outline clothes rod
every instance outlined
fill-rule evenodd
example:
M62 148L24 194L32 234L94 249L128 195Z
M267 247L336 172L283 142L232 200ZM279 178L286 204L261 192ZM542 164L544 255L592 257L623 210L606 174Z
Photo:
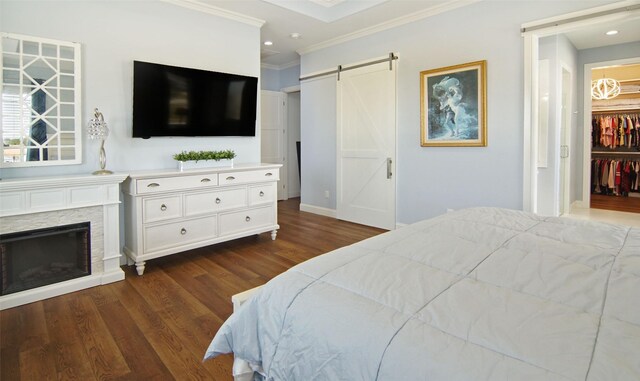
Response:
M623 152L625 151L614 152L616 151L592 151L591 154L595 154L600 155L604 154L609 155L617 155L615 156L624 155L640 155L640 152L629 151Z
M614 109L596 110L592 110L592 114L635 114L640 112L640 108L635 108L631 109Z
M524 33L546 28L553 27L580 21L587 20L594 18L599 17L626 12L631 12L636 10L640 10L640 4L634 4L628 6L590 14L557 21L528 27L526 28L521 28L521 33Z
M339 65L337 69L328 71L299 78L300 81L306 80L328 75L338 74L338 81L339 79L339 74L344 71L355 69L376 64L386 62L390 62L390 70L392 70L392 61L399 58L393 53L389 53L389 57L387 58L377 60L368 62L346 67Z

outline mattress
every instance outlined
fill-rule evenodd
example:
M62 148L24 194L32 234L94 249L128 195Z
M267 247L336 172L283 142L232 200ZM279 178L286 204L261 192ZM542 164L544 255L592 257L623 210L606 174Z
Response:
M472 208L453 212L374 237L301 263L271 280L224 323L213 339L205 355L206 360L228 352L247 362L268 380L640 380L640 229L562 218L543 217L519 211L494 208Z

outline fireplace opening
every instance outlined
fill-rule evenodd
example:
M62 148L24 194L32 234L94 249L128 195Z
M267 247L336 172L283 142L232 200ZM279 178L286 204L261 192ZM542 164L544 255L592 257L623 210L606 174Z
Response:
M1 267L0 271L1 295L5 295L85 276L91 274L90 222L81 223L0 235L0 253Z

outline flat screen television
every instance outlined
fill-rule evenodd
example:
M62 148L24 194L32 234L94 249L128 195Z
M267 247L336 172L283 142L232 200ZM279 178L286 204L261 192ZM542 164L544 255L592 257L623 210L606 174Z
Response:
M133 83L133 137L143 138L177 136L255 136L257 97L257 78L253 77L144 62L134 60Z

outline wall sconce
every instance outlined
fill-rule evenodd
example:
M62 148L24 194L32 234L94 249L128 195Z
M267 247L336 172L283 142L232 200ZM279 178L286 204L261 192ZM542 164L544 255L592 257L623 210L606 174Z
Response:
M94 112L94 118L90 119L88 125L88 132L89 138L93 140L100 139L101 141L100 152L99 150L100 165L101 169L93 172L92 175L103 175L112 174L113 172L105 169L106 163L106 153L104 147L105 141L109 134L109 130L107 124L104 120L103 114L98 111L97 107Z

